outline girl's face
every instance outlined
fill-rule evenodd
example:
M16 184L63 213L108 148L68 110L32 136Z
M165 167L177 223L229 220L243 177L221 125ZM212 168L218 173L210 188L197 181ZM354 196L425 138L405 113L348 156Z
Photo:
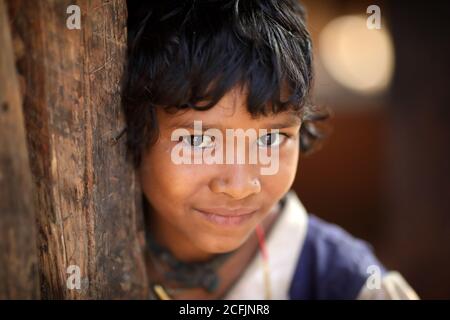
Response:
M245 103L246 97L241 91L234 89L224 96L217 105L206 111L196 111L191 109L173 114L167 113L160 107L157 113L160 135L158 140L143 156L143 160L139 171L142 188L146 198L152 207L150 227L158 241L166 245L178 258L186 260L197 260L207 258L212 254L232 251L242 245L256 227L291 187L296 173L299 150L300 117L294 113L286 112L275 115L253 119L246 109ZM194 136L193 121L202 121L203 132L208 128L214 128L223 133L223 164L178 164L174 160L173 151L177 146L188 147L194 155L210 152L213 145L218 146L219 139L210 137ZM239 163L236 159L237 154L243 152L235 143L230 144L234 151L230 158L235 160L227 164L226 159L230 149L225 145L226 129L251 129L257 136L245 139L245 163ZM262 148L269 156L278 145L278 159L272 158L271 161L278 161L278 168L272 175L263 174L261 169L269 165L249 161L249 151ZM171 137L174 129L185 128L189 134L174 141ZM270 135L270 129L278 129L280 133ZM260 129L267 129L266 133L262 135Z

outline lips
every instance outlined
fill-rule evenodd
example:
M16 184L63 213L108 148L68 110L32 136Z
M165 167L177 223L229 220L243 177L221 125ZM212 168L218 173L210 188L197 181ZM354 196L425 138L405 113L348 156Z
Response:
M233 217L251 214L257 210L257 208L237 208L233 209L229 208L200 208L196 210L198 210L204 213L217 215L224 216Z
M200 209L195 209L201 216L209 221L219 225L228 226L234 226L239 225L250 219L254 215L257 210L256 208L237 208L233 209L227 208L202 208Z

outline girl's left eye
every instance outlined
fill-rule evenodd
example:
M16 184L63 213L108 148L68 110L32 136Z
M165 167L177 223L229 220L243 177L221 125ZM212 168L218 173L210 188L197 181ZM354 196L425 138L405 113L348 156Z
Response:
M287 136L288 135L277 132L279 133L270 133L260 137L257 141L258 146L263 147L272 147L280 145L287 137Z

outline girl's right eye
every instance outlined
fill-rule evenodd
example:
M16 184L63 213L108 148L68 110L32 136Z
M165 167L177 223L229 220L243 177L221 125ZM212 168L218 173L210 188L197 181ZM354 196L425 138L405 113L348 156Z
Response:
M214 147L214 138L213 136L199 135L188 135L190 136L186 136L182 137L182 142L186 144L191 147L201 149L211 148Z

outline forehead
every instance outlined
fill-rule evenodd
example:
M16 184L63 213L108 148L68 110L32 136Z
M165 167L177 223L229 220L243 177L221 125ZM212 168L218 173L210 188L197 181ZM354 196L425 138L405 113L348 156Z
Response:
M216 105L209 109L202 111L191 109L181 110L175 113L171 113L165 112L163 108L158 108L158 121L161 129L167 128L168 129L185 128L192 127L194 121L202 121L203 127L226 128L241 128L290 127L299 126L301 122L301 116L299 112L291 111L286 111L275 114L271 114L264 116L253 117L247 110L247 96L243 90L237 89L233 89L223 96L221 100Z

